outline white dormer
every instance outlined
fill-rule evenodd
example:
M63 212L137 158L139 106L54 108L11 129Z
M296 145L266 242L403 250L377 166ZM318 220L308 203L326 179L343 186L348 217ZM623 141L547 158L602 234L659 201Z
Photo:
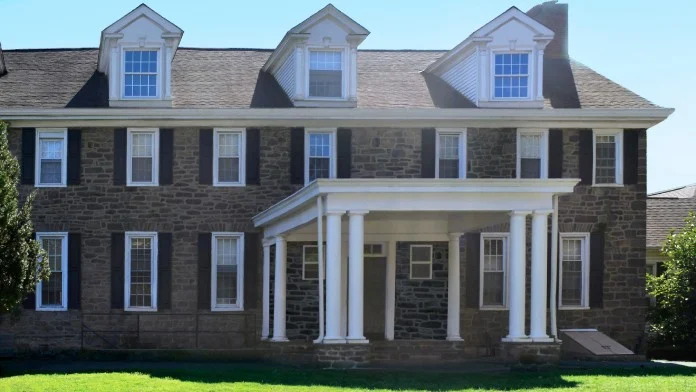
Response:
M473 33L465 40L428 67L425 71L440 77L479 107L505 107L542 108L544 104L543 91L543 69L544 49L554 36L554 32L513 6L502 14Z
M287 32L283 39L265 64L262 70L272 73L296 107L355 107L357 103L357 46L370 34L367 30L330 4Z
M98 63L98 70L108 75L109 83L109 102L111 107L171 107L172 102L171 85L171 68L172 60L183 35L183 31L144 4L141 5L102 31Z

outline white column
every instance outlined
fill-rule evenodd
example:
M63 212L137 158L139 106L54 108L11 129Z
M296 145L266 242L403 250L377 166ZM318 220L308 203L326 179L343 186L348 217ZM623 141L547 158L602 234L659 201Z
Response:
M261 339L266 341L269 337L270 305L270 248L271 242L263 241L263 261L262 304L263 309L262 312L262 324Z
M385 292L385 338L388 342L394 340L395 323L395 300L396 250L396 241L391 240L388 242L387 255L386 275Z
M340 326L341 336L346 337L348 330L348 255L347 253L348 245L347 241L342 241L341 264L341 328Z
M349 211L349 266L348 323L348 335L347 339L349 343L369 343L363 333L364 291L364 216L368 211Z
M526 216L530 213L527 211L514 211L510 213L510 223L509 276L509 291L508 295L509 313L509 333L507 337L502 340L506 341L518 341L527 339L525 332L525 290L526 258Z
M341 217L344 212L340 211L327 211L326 227L327 235L326 291L326 335L323 341L325 343L345 343L345 335L341 335L341 271L342 267L341 256Z
M532 220L531 289L530 332L530 338L534 341L551 341L546 331L546 310L547 288L547 254L548 256L547 241L548 215L552 212L551 210L535 211L534 210Z
M461 341L460 330L460 238L463 233L449 233L448 263L448 299L447 337L446 340L451 341Z
M111 51L111 55L109 67L109 100L116 100L120 98L119 94L120 90L119 86L120 74L118 66L121 62L119 58L119 53L117 48L114 46L110 49ZM109 45L114 45L111 40L109 40Z
M275 259L274 314L273 342L284 342L288 341L286 334L286 241L284 237L278 236L275 243L276 247L275 254Z

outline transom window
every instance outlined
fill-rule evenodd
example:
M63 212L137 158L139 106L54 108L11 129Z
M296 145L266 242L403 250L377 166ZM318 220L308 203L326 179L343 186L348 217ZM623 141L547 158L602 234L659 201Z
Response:
M503 234L482 234L481 239L481 272L480 295L480 308L505 308L507 304L507 281L506 277L507 265L507 235Z
M320 178L335 178L335 129L328 131L310 131L306 132L305 169L305 182L308 183Z
M594 144L594 185L603 185L622 184L623 180L622 175L622 144L623 134L621 130L596 130L593 132Z
M303 245L303 259L302 280L319 280L319 269L318 246L314 245ZM323 260L326 261L326 248L324 245L323 250L324 255Z
M158 96L157 80L158 78L158 50L124 50L124 97L129 98L154 98Z
M343 94L342 92L343 76L342 51L329 51L309 50L309 96L323 98L341 98Z
M38 283L36 291L36 310L63 310L67 309L67 267L68 263L67 256L67 233L37 233L36 237L42 247L47 255L50 272L49 278Z
M215 180L214 185L225 186L244 185L244 130L240 129L216 129L214 141L214 164L213 171Z
M589 296L589 234L574 234L560 233L560 264L559 305L562 308L584 308L588 306Z
M548 146L547 131L543 130L538 131L526 130L518 130L518 135L517 142L518 146L517 150L518 154L517 166L518 178L548 178L548 166L547 162Z
M243 253L243 233L213 233L212 238L212 282L211 286L212 310L242 310L242 305Z
M440 129L437 131L436 154L437 158L436 169L436 178L465 178L465 172L466 152L465 148L466 142L466 134L465 130L458 130Z
M529 53L504 53L502 54L495 54L494 75L494 98L529 98Z
M432 245L410 245L410 279L432 279Z
M128 146L127 171L128 185L134 185L138 186L147 185L158 185L158 167L159 133L157 129L148 129L136 130L128 129Z
M49 187L66 186L67 166L67 129L56 129L54 130L41 130L37 131L37 142L35 184L37 186Z
M126 241L125 270L126 275L125 284L125 306L126 310L156 310L157 276L157 233L127 232L125 236Z

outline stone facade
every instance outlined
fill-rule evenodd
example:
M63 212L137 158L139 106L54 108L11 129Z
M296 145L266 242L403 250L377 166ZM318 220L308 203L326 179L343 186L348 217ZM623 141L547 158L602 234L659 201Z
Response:
M516 178L516 129L489 129L467 128L467 178Z
M316 243L289 242L287 246L286 299L286 332L288 339L297 340L305 340L310 341L317 338L319 334L319 307L318 280L303 280L303 245L316 245Z

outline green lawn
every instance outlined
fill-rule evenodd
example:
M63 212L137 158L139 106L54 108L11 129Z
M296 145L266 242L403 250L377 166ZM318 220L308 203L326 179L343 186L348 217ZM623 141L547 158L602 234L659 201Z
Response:
M526 371L505 371L470 374L365 370L361 371L337 371L315 370L274 367L264 365L199 363L188 364L136 363L106 363L72 364L51 367L44 364L25 367L8 364L4 368L4 378L0 378L0 391L103 391L107 392L128 391L251 391L390 391L394 390L411 391L450 390L460 391L481 390L550 391L628 391L632 392L649 391L696 391L696 368L681 368L677 367L617 369Z

